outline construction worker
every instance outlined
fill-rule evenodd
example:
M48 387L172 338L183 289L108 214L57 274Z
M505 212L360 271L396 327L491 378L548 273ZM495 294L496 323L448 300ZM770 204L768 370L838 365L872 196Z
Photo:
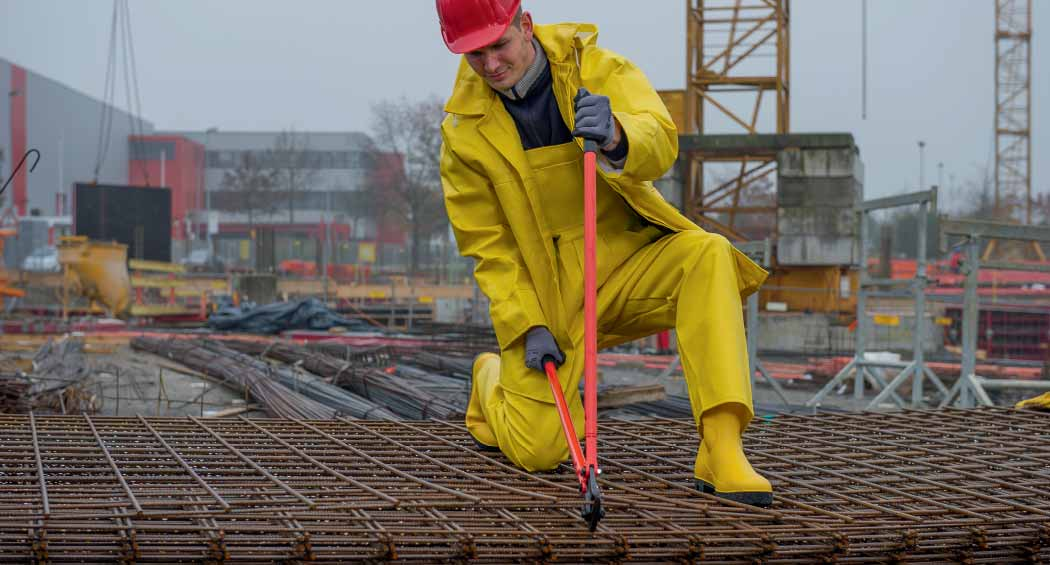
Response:
M702 438L694 469L697 489L760 507L772 504L772 485L752 468L741 447L741 436L753 414L741 300L757 290L767 274L721 236L703 231L664 200L651 182L666 173L677 157L677 133L666 108L642 72L627 59L597 46L597 27L589 24L535 25L519 0L436 0L442 35L449 50L463 56L442 128L441 172L446 206L460 252L474 259L476 280L490 301L490 311L501 354L481 354L475 361L466 426L480 446L500 450L517 465L529 471L550 470L568 458L568 449L543 365L545 357L555 360L579 437L583 438L583 406L577 391L583 370L583 139L595 140L601 146L597 195L598 348L614 346L672 328L677 330L678 344L693 410Z

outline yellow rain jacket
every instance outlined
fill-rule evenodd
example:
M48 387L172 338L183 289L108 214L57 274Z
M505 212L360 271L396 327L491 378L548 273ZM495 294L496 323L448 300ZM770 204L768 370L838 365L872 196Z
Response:
M550 230L541 214L535 189L523 180L529 175L529 164L515 125L495 91L463 60L459 68L454 91L445 108L448 115L442 125L443 144L441 167L446 206L461 254L475 258L475 278L490 301L490 313L501 349L506 350L534 326L547 326L560 344L571 344L566 317L578 315L561 311L559 272ZM568 130L574 129L573 99L580 87L608 96L615 115L631 144L623 170L613 171L606 165L599 166L599 173L639 216L669 233L701 229L666 201L650 182L661 177L678 159L678 135L668 111L642 72L626 59L596 45L597 27L590 24L535 25L535 34L548 56L556 99ZM742 298L755 292L767 274L740 252L736 252L739 269L738 285Z

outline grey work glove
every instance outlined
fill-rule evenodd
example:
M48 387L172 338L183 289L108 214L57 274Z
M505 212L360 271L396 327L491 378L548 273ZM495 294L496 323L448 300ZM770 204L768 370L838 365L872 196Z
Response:
M609 98L605 96L592 94L585 88L580 88L574 100L575 108L575 128L571 135L597 142L600 148L605 149L611 144L615 136L615 122L612 112Z
M550 357L554 361L556 366L563 364L565 359L564 355L558 346L551 332L545 326L538 326L529 330L526 334L526 342L525 365L529 368L542 372L546 372L543 366L545 357Z

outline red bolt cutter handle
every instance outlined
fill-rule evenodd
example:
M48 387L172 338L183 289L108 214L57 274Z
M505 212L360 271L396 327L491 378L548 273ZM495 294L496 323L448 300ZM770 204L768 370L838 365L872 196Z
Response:
M587 490L587 470L583 453L576 435L571 415L564 397L554 361L549 357L545 357L543 363L561 421L566 440L568 444L574 467L581 486L581 493Z
M584 342L584 386L586 463L586 482L584 489L585 504L582 509L582 516L588 523L591 531L595 530L599 521L604 515L601 494L597 479L600 472L597 456L597 422L598 416L597 399L597 299L596 216L597 212L596 193L598 143L592 140L585 140L584 147L584 319L585 323Z
M597 272L596 257L596 157L598 146L594 140L586 140L584 146L584 318L585 325L584 340L584 370L585 388L584 392L585 420L586 465L590 472L597 473L598 468L597 457L597 308L596 300L597 290L596 276Z
M584 148L584 380L585 432L586 457L580 446L553 359L548 356L542 360L559 414L562 426L585 501L581 513L592 532L596 529L598 522L604 515L601 492L597 480L599 472L597 456L597 346L596 215L596 164L597 142L585 139Z
M551 357L545 357L543 363L560 418L575 470L585 502L581 510L581 515L588 524L590 530L595 532L599 520L604 516L601 491L597 481L598 473L598 467L587 462L581 449L569 410L562 391L555 364ZM596 459L596 451L590 450L587 456Z

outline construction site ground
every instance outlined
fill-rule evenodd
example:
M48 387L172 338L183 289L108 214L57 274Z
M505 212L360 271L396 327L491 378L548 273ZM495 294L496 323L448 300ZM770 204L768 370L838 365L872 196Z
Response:
M159 416L193 415L206 417L235 415L260 416L266 415L243 390L235 390L231 385L175 362L147 352L131 350L126 337L106 339L103 334L99 341L90 341L86 346L93 364L98 368L80 387L93 396L96 414L110 416L132 415ZM687 397L686 383L679 366L672 371L644 366L641 362L618 362L599 367L602 385L616 386L661 385L668 396ZM781 396L761 379L756 380L753 389L754 403L764 412L802 411L805 404L827 380L800 374L798 379L782 379L778 381L788 401L786 406ZM27 335L0 338L0 362L18 363L27 368L31 362L32 351L46 340L60 336ZM820 407L825 410L865 410L871 398L854 399L851 388L845 387L822 400ZM1000 398L1001 404L1010 405L1023 398L1027 393L1020 391ZM797 356L763 356L763 361L786 362L797 360Z
M266 415L244 391L173 361L144 351L135 351L128 345L119 341L100 348L89 356L98 369L80 387L92 397L95 414L106 416L180 416L219 417L237 416L258 417ZM603 385L616 386L661 385L668 396L688 397L686 381L679 370L663 376L663 370L647 369L636 363L601 367L600 378ZM779 394L759 379L753 388L754 403L765 412L798 411L823 383L806 380L782 382L781 387L791 406L785 406ZM850 390L841 394L832 394L822 404L822 408L836 410L863 410L870 399L854 399ZM29 353L1 353L10 363L21 359L23 365L30 363ZM38 344L41 339L32 339L29 343Z
M849 391L836 391L817 410L801 407L827 378L781 379L790 408L761 380L754 387L757 417L743 442L751 462L774 484L775 502L768 510L741 505L696 490L691 472L699 438L681 374L671 358L621 350L601 357L599 453L607 514L593 533L579 516L580 490L568 463L551 472L525 473L500 454L480 450L463 426L472 355L492 348L491 335L465 326L405 335L300 334L300 340L194 331L106 332L76 336L3 336L0 372L27 371L40 379L25 393L33 412L0 416L0 560L70 563L238 562L591 562L836 563L1050 563L1050 413L1000 408L865 412ZM767 356L763 362L783 375L792 358Z

